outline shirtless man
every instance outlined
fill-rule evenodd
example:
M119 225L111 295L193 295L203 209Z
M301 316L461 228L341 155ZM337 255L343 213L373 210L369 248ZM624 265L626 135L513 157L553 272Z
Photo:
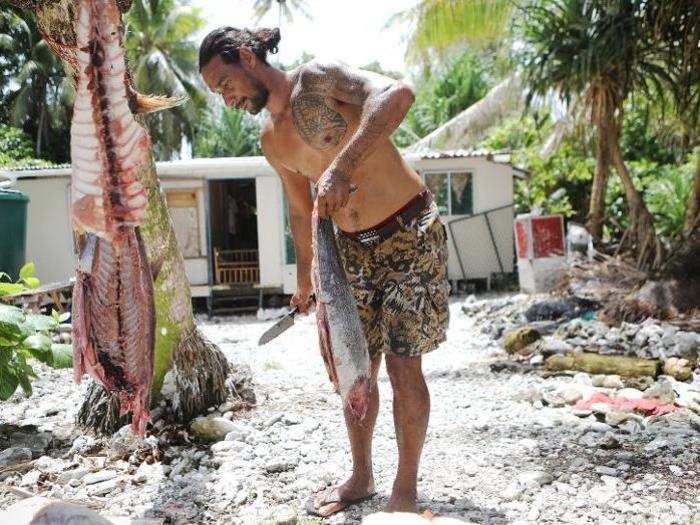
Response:
M436 348L444 340L448 321L446 265L446 231L437 217L437 208L419 175L407 164L389 139L412 105L415 96L407 85L384 76L339 65L313 61L286 73L267 64L267 52L276 52L280 37L279 29L251 31L223 26L207 35L200 46L199 67L208 88L222 96L226 104L256 114L265 108L270 114L262 127L261 142L264 155L281 177L288 202L297 263L297 291L290 302L305 312L310 306L312 290L310 273L312 257L311 213L314 207L309 182L316 184L319 214L331 217L339 229L337 239L346 273L355 297L369 347L372 372L370 402L366 417L360 424L346 411L345 417L354 468L348 481L311 499L309 512L326 517L374 494L371 447L379 403L376 379L383 354L393 391L393 410L399 456L398 467L387 511L416 512L417 472L428 423L430 400L421 367L421 355Z

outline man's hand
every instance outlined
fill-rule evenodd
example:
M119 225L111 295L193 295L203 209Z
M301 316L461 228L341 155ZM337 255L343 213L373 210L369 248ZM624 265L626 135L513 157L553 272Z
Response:
M313 293L311 283L305 283L303 284L298 284L297 291L293 296L290 302L291 307L297 307L299 312L305 314L307 313L313 302Z
M346 205L349 199L351 191L351 185L347 173L338 170L331 167L325 171L318 181L317 186L317 200L319 216L325 218L338 211Z

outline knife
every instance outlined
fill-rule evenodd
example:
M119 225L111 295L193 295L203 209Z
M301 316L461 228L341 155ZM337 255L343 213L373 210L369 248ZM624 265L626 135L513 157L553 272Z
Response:
M294 321L295 317L299 311L298 307L294 307L290 312L282 317L271 327L263 333L258 342L258 346L261 346L269 342L294 325Z

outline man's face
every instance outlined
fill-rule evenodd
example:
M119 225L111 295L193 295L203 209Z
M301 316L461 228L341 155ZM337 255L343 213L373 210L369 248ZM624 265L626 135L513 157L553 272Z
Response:
M204 67L201 72L206 84L212 91L221 95L226 106L245 110L252 114L257 114L265 107L270 93L259 81L249 74L241 64L231 64L224 61L217 55L212 58Z

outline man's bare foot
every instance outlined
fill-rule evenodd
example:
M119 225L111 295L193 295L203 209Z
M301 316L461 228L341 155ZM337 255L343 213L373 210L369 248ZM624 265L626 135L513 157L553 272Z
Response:
M369 480L357 478L352 475L346 482L334 488L325 490L311 498L307 504L307 512L312 515L327 517L343 510L349 506L369 498L375 494L374 483L372 477Z
M397 491L395 488L385 509L385 512L399 512L418 513L418 509L416 503L416 497L415 493Z

